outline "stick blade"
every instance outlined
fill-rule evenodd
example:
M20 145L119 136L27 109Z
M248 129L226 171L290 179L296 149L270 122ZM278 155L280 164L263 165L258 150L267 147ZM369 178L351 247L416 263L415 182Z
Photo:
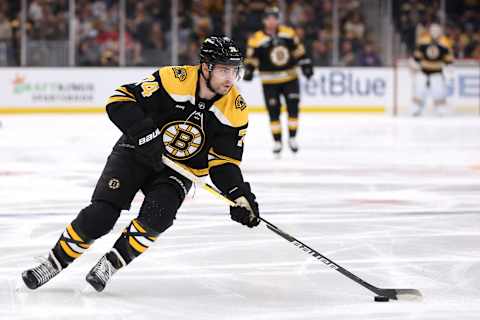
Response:
M396 293L396 296L398 300L411 301L421 301L423 298L423 296L419 290L415 289L395 289Z
M422 300L423 297L420 291L416 289L378 289L374 291L380 296L387 297L390 299L394 300L413 301L418 301Z

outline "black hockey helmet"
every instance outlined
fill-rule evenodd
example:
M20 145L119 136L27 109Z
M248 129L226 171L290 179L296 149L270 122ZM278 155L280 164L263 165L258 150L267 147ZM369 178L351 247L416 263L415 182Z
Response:
M263 19L264 19L270 16L273 16L278 19L280 18L280 11L278 7L274 6L275 7L270 7L266 8L263 14Z
M208 36L201 45L199 55L200 63L206 63L210 65L221 64L240 66L243 61L243 56L236 44L229 37L223 36Z

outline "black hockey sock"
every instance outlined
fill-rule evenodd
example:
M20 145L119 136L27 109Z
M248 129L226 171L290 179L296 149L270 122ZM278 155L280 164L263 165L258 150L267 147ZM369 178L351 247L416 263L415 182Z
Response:
M93 240L86 237L73 223L68 225L58 241L57 242L52 250L55 256L58 260L62 266L62 269L66 267L76 259L84 252L88 249L93 242Z
M276 141L281 141L282 139L282 135L281 124L279 120L274 120L270 122L270 126L273 138Z
M118 239L113 246L122 257L126 264L128 264L134 259L148 249L149 246L155 241L159 234L159 233L152 230L141 224L137 219L133 219L127 228L123 231L121 235Z
M289 137L293 138L295 137L297 133L298 123L298 118L290 117L288 119L288 125Z

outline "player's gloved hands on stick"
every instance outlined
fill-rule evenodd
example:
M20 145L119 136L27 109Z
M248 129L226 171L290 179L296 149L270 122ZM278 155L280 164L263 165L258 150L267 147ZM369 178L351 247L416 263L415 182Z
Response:
M254 71L254 67L252 65L246 64L245 67L244 73L243 80L247 81L251 81L253 78Z
M256 226L260 223L259 214L258 204L255 199L256 199L255 195L251 191L249 183L246 182L238 186L233 187L227 194L228 198L235 202L238 206L230 206L230 213L232 220L247 226L251 228Z
M154 124L153 120L149 118L145 118L145 119L135 124L127 130L127 134L135 143L135 154L137 161L147 166L152 168L156 171L162 171L165 167L162 161L162 156L165 151L163 142L160 136L160 131Z

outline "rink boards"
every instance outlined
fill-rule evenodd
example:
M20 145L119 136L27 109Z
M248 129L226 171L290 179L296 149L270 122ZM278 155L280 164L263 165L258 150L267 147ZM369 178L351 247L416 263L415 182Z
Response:
M4 113L103 112L105 101L115 88L122 84L140 81L156 69L151 67L139 68L40 68L0 68L0 85L2 89L2 99L0 99L0 113ZM394 68L316 68L313 78L308 81L304 78L300 78L302 112L344 112L402 114L408 113L411 102L414 83L411 71L405 65ZM455 66L453 75L447 80L448 88L448 103L453 112L460 113L479 114L480 106L480 68L478 62L469 65ZM239 81L239 87L252 111L265 111L260 79L256 77L250 82Z

